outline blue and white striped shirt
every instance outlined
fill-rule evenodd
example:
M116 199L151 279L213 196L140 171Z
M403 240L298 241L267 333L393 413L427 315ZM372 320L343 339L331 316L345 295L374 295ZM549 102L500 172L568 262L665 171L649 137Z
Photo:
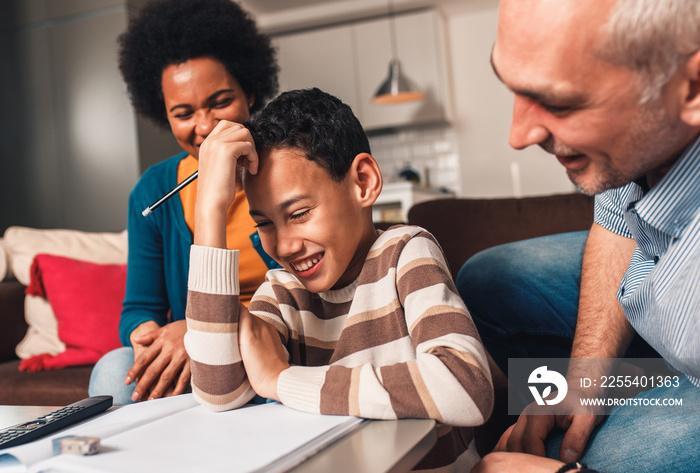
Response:
M595 201L595 222L615 233L635 240L637 245L628 268L620 284L618 298L631 325L669 364L687 375L693 384L700 387L700 135L687 149L663 179L647 192L635 183L597 195Z

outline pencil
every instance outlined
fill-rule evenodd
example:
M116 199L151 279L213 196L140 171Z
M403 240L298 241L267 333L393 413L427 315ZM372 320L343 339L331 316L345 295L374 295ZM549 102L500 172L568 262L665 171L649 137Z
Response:
M145 217L182 189L188 185L195 180L198 176L198 171L196 171L185 179L174 188L153 204L142 211L142 215Z

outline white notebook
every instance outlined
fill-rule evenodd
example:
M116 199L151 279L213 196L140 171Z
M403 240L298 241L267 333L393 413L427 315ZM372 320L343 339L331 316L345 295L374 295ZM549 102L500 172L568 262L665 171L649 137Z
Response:
M354 417L313 415L294 410L277 403L249 406L226 412L212 412L201 406L189 394L130 405L111 410L83 423L29 444L4 450L0 456L0 471L95 473L130 472L233 472L280 472L288 470L357 427L364 420ZM100 453L92 456L58 455L53 454L51 439L66 435L95 436L101 439Z

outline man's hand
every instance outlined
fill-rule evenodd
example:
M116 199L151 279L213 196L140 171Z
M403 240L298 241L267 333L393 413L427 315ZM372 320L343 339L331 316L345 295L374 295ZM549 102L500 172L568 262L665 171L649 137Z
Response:
M135 355L135 360L126 377L125 384L129 384L135 380L138 381L132 396L133 401L158 398L181 394L188 388L190 380L190 370L189 359L184 346L184 335L187 329L185 320L180 320L159 328L155 322L148 322L141 325L132 332L131 340Z
M277 391L277 383L280 373L290 367L287 357L278 332L272 325L250 314L245 307L241 307L241 313L239 321L239 342L241 357L249 380L256 393L263 397L280 401Z
M502 435L494 451L501 451L527 453L545 457L545 441L549 433L556 427L566 432L562 441L559 454L561 461L566 463L579 460L593 429L605 419L600 410L592 408L587 408L592 414L573 414L561 415L529 414L535 410L542 410L534 403L527 407L519 417L517 422ZM580 411L582 406L566 405L570 402L576 403L582 396L570 391L561 408L564 412L576 410Z

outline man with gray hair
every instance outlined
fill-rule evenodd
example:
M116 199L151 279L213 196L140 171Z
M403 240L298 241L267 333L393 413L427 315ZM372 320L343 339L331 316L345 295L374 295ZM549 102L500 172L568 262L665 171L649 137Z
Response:
M501 0L492 64L496 75L515 95L509 144L518 150L535 144L556 157L580 191L595 196L595 222L589 232L551 236L490 249L471 258L461 270L456 282L487 348L501 372L507 372L508 358L571 356L572 360L660 356L679 374L677 386L658 386L638 396L666 397L673 388L673 396L699 411L700 387L700 2L696 0ZM565 463L579 460L601 471L697 471L700 460L700 416L628 416L632 408L623 405L608 415L521 415L517 423L504 434L496 449L559 458ZM561 463L544 458L530 464L529 456L494 454L487 456L479 471L498 460L501 471L546 471L554 472ZM567 377L583 376L571 361ZM580 468L573 463L566 472ZM602 371L585 376L607 375Z

